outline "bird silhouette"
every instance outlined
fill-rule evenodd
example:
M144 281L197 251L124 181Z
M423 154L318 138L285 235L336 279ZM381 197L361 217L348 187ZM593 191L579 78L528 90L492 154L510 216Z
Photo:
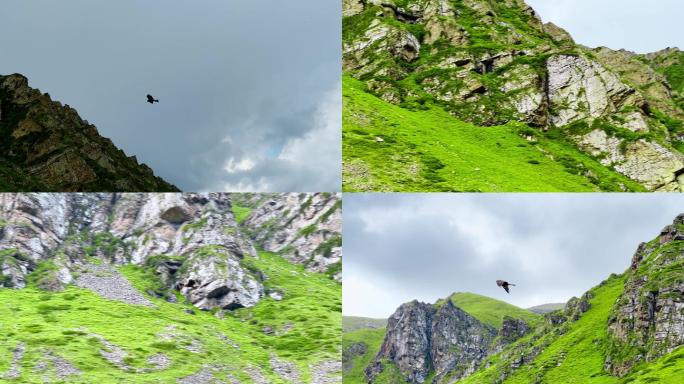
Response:
M515 284L511 284L506 281L502 280L496 280L496 282L497 286L502 287L508 293L510 293L509 288L509 286L515 286Z
M153 104L155 102L159 103L159 100L155 99L152 95L148 94L147 95L147 102L151 104Z

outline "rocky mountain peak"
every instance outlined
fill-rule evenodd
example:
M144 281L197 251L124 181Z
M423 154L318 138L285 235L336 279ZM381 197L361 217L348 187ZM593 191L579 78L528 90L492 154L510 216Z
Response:
M370 383L385 370L387 361L391 362L409 383L423 383L429 375L434 374L433 382L438 383L452 382L473 373L486 357L530 332L530 326L522 320L509 317L504 318L502 329L498 330L481 322L476 318L455 305L448 298L435 304L428 304L414 301L401 305L388 320L384 341L375 359L367 368L365 372Z
M249 216L250 226L240 226L233 213L233 199L241 200L239 195L220 193L187 194L141 193L54 194L40 193L36 194L0 194L0 287L24 288L30 279L37 279L39 286L52 290L61 290L65 285L80 282L90 288L108 285L98 280L98 270L131 264L150 271L160 280L155 294L175 301L174 289L178 291L191 303L201 310L220 308L229 310L254 305L265 296L282 297L282 292L270 292L264 287L268 276L252 265L260 257L255 247L273 249L260 235L262 230L276 230L286 238L293 233L300 234L293 249L301 249L300 258L290 259L299 264L309 263L311 271L328 272L331 264L341 261L341 245L329 243L322 251L319 246L331 238L341 238L339 219L338 209L329 213L325 220L301 207L308 199L318 201L316 195L304 194L292 201L289 194L270 195L267 201L256 201ZM293 215L282 217L282 212L270 215L271 227L263 228L261 204L286 204L295 209ZM321 219L324 230L311 227L302 234L309 222L301 217ZM328 195L325 201L334 206L340 200L338 195ZM275 227L276 220L290 220L287 226ZM339 278L339 269L335 269L330 276Z
M135 156L129 157L108 139L100 136L95 126L83 120L73 108L51 100L50 96L30 87L27 78L19 74L0 77L0 148L3 154L0 158L0 189L5 190L116 191L178 191L176 187L155 176L150 168L144 164L139 164Z

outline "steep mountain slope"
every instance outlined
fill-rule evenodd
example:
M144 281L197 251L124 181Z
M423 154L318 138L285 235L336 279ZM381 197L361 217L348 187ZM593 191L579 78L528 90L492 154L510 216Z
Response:
M343 383L367 383L368 381L365 374L365 370L372 362L374 358L378 353L383 342L386 330L385 327L371 329L365 328L343 333L342 339ZM374 383L389 384L399 382L403 380L393 365L388 365L387 368L375 376Z
M81 119L73 108L51 100L49 95L29 87L27 79L21 75L0 76L0 185L0 190L5 191L153 191L157 192L178 191L176 187L155 176L150 168L137 162L135 156L129 157L109 140L100 136L96 127Z
M472 293L459 292L450 296L452 303L475 317L482 322L498 329L503 325L504 318L511 317L525 321L529 326L534 326L542 321L541 317L529 311L501 301Z
M553 24L543 24L533 9L520 0L344 0L343 55L345 108L343 129L344 190L472 190L477 191L524 190L680 190L679 176L684 168L684 155L680 152L684 117L680 94L682 65L680 51L672 49L644 56L605 48L591 49L577 45L567 33ZM543 182L529 181L535 173L542 176ZM621 176L634 182L626 184Z
M483 383L644 383L648 382L679 383L684 372L684 265L684 214L679 216L652 241L639 245L628 270L623 275L613 275L580 297L571 299L563 309L544 314L541 321L522 332L505 320L496 340L481 338L479 343L469 343L481 346L486 355L470 361L469 369L448 367L446 373L439 364L427 364L429 373L419 377L410 375L403 367L412 364L424 367L424 361L432 362L433 354L427 353L420 358L398 359L406 354L387 355L382 348L372 349L375 345L368 344L367 353L377 353L374 361L363 354L344 351L345 382L356 383L364 382L365 378L358 375L357 363L367 363L366 377L373 379L372 372L379 362L393 375L394 382L421 382L444 383L453 382L478 384ZM411 350L424 339L414 337L404 338L396 337L388 329L383 342L383 347L388 343L398 343ZM452 353L458 356L470 339L454 332L455 338L448 338ZM353 333L343 335L345 349L353 346L353 338L357 336ZM412 325L404 325L406 329L424 329L422 321L411 321ZM480 313L487 313L488 300L484 300ZM452 321L458 321L461 315L453 315ZM395 314L403 314L402 305Z
M343 333L343 362L345 383L364 383L370 381L377 383L386 383L411 382L449 381L471 373L487 355L490 351L499 350L505 345L525 335L541 321L541 317L535 314L500 301L469 293L456 293L433 304L414 302L403 304L388 320L385 328L357 328ZM464 304L465 309L454 306L456 302Z
M294 263L304 264L310 271L326 273L341 282L342 230L341 194L323 193L311 194L301 193L299 194L240 194L237 201L244 208L248 208L249 212L245 211L241 221L241 227L267 251L276 252Z
M263 251L263 241L252 238L236 222L231 199L240 197L233 194L115 194L7 194L0 196L0 298L3 302L0 338L0 379L12 382L38 382L113 383L124 382L233 383L340 382L341 284L325 274L313 272L274 253ZM281 195L264 200L268 202L289 197ZM318 195L305 195L317 201ZM340 199L332 194L326 199Z
M363 83L345 76L343 84L343 149L344 159L343 178L345 191L461 191L484 192L525 191L568 191L587 192L603 190L645 191L643 187L625 177L610 170L559 135L558 131L541 132L519 123L482 128L455 119L439 107L413 111L390 104L364 91Z

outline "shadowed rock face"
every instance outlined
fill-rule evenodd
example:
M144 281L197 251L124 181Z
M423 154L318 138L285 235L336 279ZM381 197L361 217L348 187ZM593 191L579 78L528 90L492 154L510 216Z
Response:
M343 68L346 73L366 83L369 92L390 103L420 107L428 101L438 105L459 119L483 126L497 125L516 120L543 130L559 129L582 150L650 190L682 191L684 180L680 177L684 166L684 155L676 149L684 139L684 104L678 80L662 75L667 69L684 63L677 48L646 55L600 48L592 49L575 44L568 32L553 24L542 24L537 14L521 0L494 1L474 0L455 2L444 0L372 1L344 0Z
M386 359L394 363L404 377L411 383L422 383L430 373L434 370L436 383L470 374L476 370L482 360L487 356L491 344L497 332L491 327L483 324L473 317L455 306L448 300L440 307L415 301L404 304L388 319L387 332L382 346L374 362L366 370L367 377L372 381L383 369L381 360Z
M62 194L54 193L30 193L26 194L0 194L0 287L22 288L26 286L27 276L41 263L49 263L52 267L39 283L44 289L57 290L74 281L74 272L87 270L93 256L106 265L134 264L149 268L156 273L167 290L154 293L172 300L176 298L169 289L176 288L195 306L204 310L215 308L233 309L254 306L265 294L262 281L268 277L248 263L250 258L258 257L253 240L238 225L232 213L231 195L222 193L195 194L133 193ZM106 284L98 281L94 273L89 285ZM256 203L254 212L260 212L260 203ZM330 234L341 235L327 227ZM300 226L293 226L293 231L302 230ZM293 203L292 208L300 208Z
M501 348L505 346L514 342L527 334L531 331L530 327L525 321L518 319L513 318L509 316L505 316L503 320L502 327L499 333L499 339L497 345L498 348Z
M612 316L609 320L608 331L612 344L607 357L605 366L608 371L617 376L625 376L635 364L643 360L650 361L671 352L684 344L684 280L682 270L684 259L684 247L681 242L684 238L684 215L680 215L669 225L662 230L660 235L655 241L641 244L634 255L623 293L614 307Z
M378 354L376 360L385 358L395 363L400 372L411 382L423 382L431 367L430 350L432 318L436 311L431 305L415 301L402 305L388 320L386 336ZM374 377L373 372L366 372L370 380Z
M30 87L26 78L18 74L0 77L0 180L0 190L65 191L179 191L176 187L155 176L149 167L138 162L134 155L129 157L109 140L99 135L96 127L81 119L73 108L51 100L50 96Z

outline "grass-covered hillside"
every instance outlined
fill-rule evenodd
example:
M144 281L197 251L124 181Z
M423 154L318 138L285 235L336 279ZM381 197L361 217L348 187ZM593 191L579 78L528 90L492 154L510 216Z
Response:
M528 383L532 382L555 383L589 382L602 383L613 383L618 381L603 370L604 352L607 347L607 335L606 328L599 325L606 323L614 303L622 292L624 279L616 276L594 290L594 297L590 302L592 308L560 335L553 333L547 333L532 342L536 335L527 336L527 339L521 340L502 353L504 355L510 350L514 350L520 345L525 345L525 348L511 355L510 360L532 352L536 347L544 350L531 363L522 367L503 382L508 383ZM507 368L507 361L501 360L499 355L493 355L486 364L493 364L488 368L484 369L467 378L463 383L493 383L501 374L501 369Z
M602 48L592 49L576 44L567 32L552 23L546 23L522 0L397 0L377 1L343 0L343 22L343 190L348 191L540 191L680 191L678 179L684 166L684 108L682 102L684 62L678 48L645 55Z
M385 327L373 329L369 328L358 329L350 332L344 332L342 337L343 359L343 383L366 383L364 372L380 349L385 335ZM381 378L378 378L378 382L383 382Z
M522 320L533 327L541 323L542 317L528 310L520 308L502 301L471 293L458 292L450 296L452 303L456 306L462 309L476 318L481 322L499 329L502 325L503 319L506 316Z
M580 319L557 331L531 335L510 346L500 354L490 357L485 363L486 367L461 382L465 384L494 383L505 372L510 372L511 363L527 355L533 355L535 350L542 350L532 361L516 370L502 382L506 384L549 383L590 383L605 384L632 383L661 383L672 384L679 383L684 370L684 349L680 348L673 352L648 364L622 378L614 377L603 368L610 343L606 327L609 318L613 312L615 303L623 292L625 276L613 276L590 291L593 298L589 300L590 308Z
M276 219L283 215L280 210L272 211L255 204L249 207L233 204L234 194L142 194L3 194L0 201L0 383L128 383L229 384L308 383L334 384L341 382L340 362L342 327L341 283L322 271L316 271L278 251L266 251L263 246L272 237L266 233L260 241L248 233L245 222L251 219L250 229L260 229L259 216ZM319 210L334 204L315 194L289 198L292 207L310 198ZM270 195L260 200L262 205L274 206L289 195ZM297 245L315 249L318 239L304 238ZM314 206L302 208L301 215L318 217ZM336 228L328 226L329 233L340 235Z
M420 110L412 110L388 103L367 92L364 83L345 75L343 82L343 189L350 192L377 191L425 191L518 192L541 191L549 192L568 191L584 192L609 191L645 191L643 187L603 165L596 159L581 151L564 137L564 133L556 130L545 132L514 122L502 126L479 127L453 117L437 105L428 105Z
M306 272L303 267L291 264L275 254L261 253L253 263L270 277L268 284L284 292L284 300L263 299L255 307L241 309L220 318L211 312L200 311L190 305L170 302L143 293L154 286L155 276L138 267L126 266L118 269L151 302L150 306L133 305L106 299L89 290L72 286L61 292L49 293L32 284L22 290L0 289L0 373L0 382L19 383L67 382L72 383L172 383L179 382L202 383L207 371L215 378L228 382L237 379L240 383L288 382L277 373L271 360L275 357L285 366L294 363L302 381L309 383L316 374L325 376L326 369L320 362L339 359L341 311L341 286L324 275ZM265 327L273 330L265 334Z

